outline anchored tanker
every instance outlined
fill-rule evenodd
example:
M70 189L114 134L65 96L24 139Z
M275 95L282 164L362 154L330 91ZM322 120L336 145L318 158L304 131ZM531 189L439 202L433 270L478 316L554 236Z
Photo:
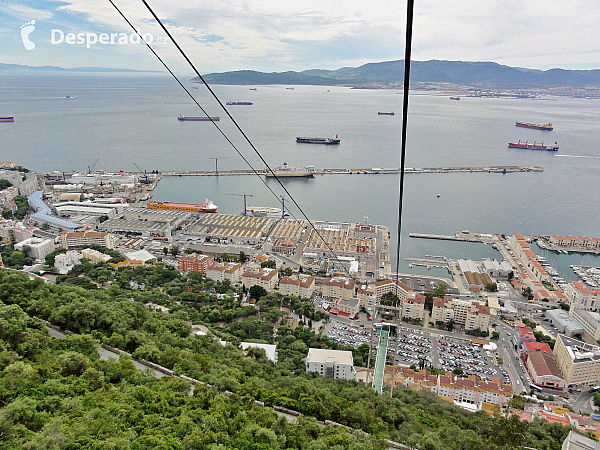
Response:
M558 151L559 146L556 141L554 144L546 145L543 142L539 144L535 142L535 140L533 144L528 144L528 141L522 143L519 139L518 143L509 143L508 146L509 148L528 149L535 150Z
M542 124L542 125L538 124L522 122L517 121L516 124L517 127L521 127L539 130L548 131L552 131L553 127L551 123Z
M332 138L307 137L297 137L296 140L297 143L321 144L328 145L336 145L340 144L340 140L336 134L336 137L332 139Z

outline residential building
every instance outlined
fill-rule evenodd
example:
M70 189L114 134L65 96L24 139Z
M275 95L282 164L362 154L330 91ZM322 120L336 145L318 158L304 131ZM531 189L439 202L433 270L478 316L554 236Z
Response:
M60 233L60 246L67 249L81 249L91 245L96 245L105 247L113 250L115 246L115 238L109 233L86 230L81 232L69 232L65 231Z
M312 298L315 287L315 277L302 274L292 274L294 275L282 277L279 283L279 292L284 295L294 295L303 298Z
M462 406L466 405L472 405L474 409L482 409L487 404L503 407L513 395L512 387L508 384L504 384L497 378L490 381L484 381L474 375L464 378L455 377L450 372L437 376L425 370L417 372L411 369L401 367L395 378L395 384L400 384L417 391L427 391L446 400ZM391 381L391 374L386 374L386 381Z
M366 309L370 313L372 313L377 302L377 298L375 289L373 285L361 285L357 290L357 297L360 303L360 306Z
M216 281L220 281L229 280L233 284L241 283L242 274L243 270L243 265L238 263L216 263L216 262L207 266L205 274L207 278L212 279Z
M576 385L596 385L600 379L600 347L582 342L559 334L557 337L553 352L558 367L561 371L565 380L569 386Z
M193 253L191 254L186 254L178 258L178 268L182 273L195 272L200 272L204 274L206 271L206 269L209 265L214 264L214 257L209 255Z
M532 328L515 326L515 329L513 333L513 343L515 347L518 351L523 351L524 347L523 343L526 341L531 341L535 342L536 340Z
M402 311L401 316L406 319L417 320L423 321L425 309L425 297L420 294L416 295L413 295L405 299L402 303Z
M561 450L600 450L600 444L598 441L584 435L573 430L571 430L568 435L563 442Z
M582 325L584 330L583 337L585 341L593 344L600 340L600 313L577 308L571 308L569 312L572 318Z
M352 278L342 277L333 277L331 278L327 278L322 282L321 292L324 297L346 299L355 298L355 282Z
M9 220L0 220L0 238L7 240L14 244L18 243L24 240L31 238L33 234L31 230L24 226L22 222L20 222Z
M478 330L486 332L489 330L490 311L488 307L476 301L472 301L456 299L447 296L443 299L435 297L431 315L430 321L434 323L442 322L447 324L451 321L469 331Z
M25 247L29 247L30 255L33 258L37 260L41 260L45 258L48 254L52 253L56 248L53 239L46 239L35 237L30 238L22 241L15 245L14 247L16 250L23 251Z
M352 351L345 351L310 348L306 360L306 368L307 372L315 372L324 377L330 377L335 379L356 380L356 372L353 363Z
M600 250L600 237L573 236L563 236L555 235L550 237L549 242L552 246L556 247L560 247L570 249L574 251L580 250L584 250L593 251Z
M276 253L287 255L293 255L296 248L297 240L291 237L288 237L284 239L278 239L274 241L272 250Z
M341 313L350 317L354 317L359 312L360 304L359 300L355 298L351 299L340 299L335 307L338 313ZM329 313L335 313L335 311L330 310Z
M245 342L241 342L241 346L244 351L250 348L259 348L265 350L265 354L268 359L276 365L278 359L276 345L268 344L257 343Z
M62 254L56 255L55 259L54 266L58 271L59 273L64 274L68 273L74 266L80 263L84 256L76 251L72 250Z
M248 270L243 273L241 278L243 286L248 289L256 285L260 286L270 293L273 292L278 283L278 271L275 269L263 268L261 269Z
M523 363L532 381L532 383L538 386L555 389L562 390L566 387L566 383L561 372L556 363L552 354L549 354L543 351L533 351L524 353Z
M524 341L523 343L524 351L528 353L529 352L542 352L548 354L552 354L552 349L547 343L534 341Z
M546 310L545 315L554 326L562 333L570 337L576 336L577 335L582 336L584 332L584 329L581 323L578 322L575 318L571 316L565 311L561 309L556 309L552 310L548 309L550 310Z
M112 258L111 256L93 249L87 248L81 251L83 258L87 259L94 263L104 262L108 262Z
M585 309L585 310L598 312L600 309L600 289L595 289L589 288L584 282L575 281L568 284L564 291L565 296L569 305L573 308Z

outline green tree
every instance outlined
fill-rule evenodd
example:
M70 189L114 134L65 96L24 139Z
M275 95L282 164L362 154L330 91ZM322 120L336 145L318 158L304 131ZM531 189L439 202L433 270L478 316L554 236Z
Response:
M239 256L239 262L243 264L244 263L248 261L248 257L245 253L244 251L240 251Z
M254 286L250 287L249 292L250 296L256 300L258 300L267 295L267 291L262 287L258 285L252 285Z
M458 376L464 375L463 374L464 370L460 367L455 367L452 373Z
M438 284L437 284L433 292L434 296L437 297L443 298L447 293L448 287L446 284L440 283Z
M179 253L180 249L179 246L175 245L174 245L170 247L170 252L173 257L176 257Z
M560 308L566 311L569 311L570 309L570 305L564 302L560 302L559 305Z
M488 283L485 285L485 289L489 292L497 292L498 290L498 288L496 283L490 282L492 283Z
M261 268L266 268L275 269L276 267L276 262L272 260L269 260L261 262Z

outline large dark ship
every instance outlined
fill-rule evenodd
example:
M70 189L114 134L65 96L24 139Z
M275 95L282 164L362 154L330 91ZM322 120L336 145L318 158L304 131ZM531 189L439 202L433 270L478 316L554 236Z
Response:
M199 116L185 116L181 115L177 117L179 121L220 121L220 118L217 116L213 117Z
M0 116L0 122L14 122L14 117L10 116Z
M253 105L253 102L242 102L230 101L225 104L229 106L246 105Z
M296 140L297 143L320 144L329 145L336 145L340 144L340 140L336 134L336 138L330 138L308 137L297 137Z
M547 131L552 131L553 127L551 123L542 124L521 122L518 121L514 124L518 127L522 127L532 129Z
M558 151L559 147L556 141L554 144L547 145L543 143L536 143L530 144L526 140L523 144L519 139L518 143L509 143L507 147L512 148L536 150L554 151Z

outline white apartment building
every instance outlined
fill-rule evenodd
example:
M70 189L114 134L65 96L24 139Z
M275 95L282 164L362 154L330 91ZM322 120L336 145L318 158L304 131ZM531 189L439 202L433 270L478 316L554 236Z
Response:
M233 284L237 283L241 283L242 277L243 265L238 263L215 263L213 262L206 267L205 272L205 276L216 281L220 281L229 280Z
M564 291L567 301L572 308L578 308L590 311L600 311L600 289L592 289L582 282L576 281L568 284Z
M81 251L83 258L87 259L94 263L102 262L106 262L110 260L112 258L111 256L98 251L93 249L86 248Z
M48 254L52 253L56 248L53 239L46 239L35 237L31 237L20 242L14 246L16 250L23 251L23 247L28 246L30 249L30 256L37 260L41 260L45 258Z
M352 351L345 351L310 348L306 360L306 368L307 372L314 372L323 377L330 377L336 379L356 380L356 372L353 363Z
M315 277L302 274L292 274L294 275L282 277L279 283L279 292L284 295L293 295L302 298L312 298L315 287Z
M600 313L577 308L571 308L569 312L570 316L578 322L583 327L585 335L584 334L584 339L589 341L590 339L594 342L600 340Z
M462 326L465 330L472 331L478 329L482 331L489 331L490 310L487 306L483 305L476 301L461 300L448 297L443 299L435 297L430 320L435 323L440 322L447 323L452 320L458 325Z
M110 233L102 232L98 232L86 230L82 232L69 232L65 231L60 233L60 246L67 249L81 249L90 245L99 245L110 249L114 249L115 243L115 239Z
M572 338L559 334L557 337L553 352L558 367L564 376L565 380L569 386L574 385L597 385L600 379L600 347L582 342Z
M276 269L262 268L263 269L249 270L242 274L242 283L245 288L248 289L255 285L261 286L269 293L273 292L278 282L278 272Z
M401 303L402 307L402 313L401 311L402 318L406 318L414 320L423 320L424 316L425 298L424 296L419 294L407 298Z
M322 295L325 297L345 299L355 298L355 282L353 279L345 277L334 277L332 278L326 278L323 282L321 289Z
M62 254L60 254L55 257L55 261L54 266L61 274L65 274L69 272L75 265L79 264L83 256L77 251L72 250Z

